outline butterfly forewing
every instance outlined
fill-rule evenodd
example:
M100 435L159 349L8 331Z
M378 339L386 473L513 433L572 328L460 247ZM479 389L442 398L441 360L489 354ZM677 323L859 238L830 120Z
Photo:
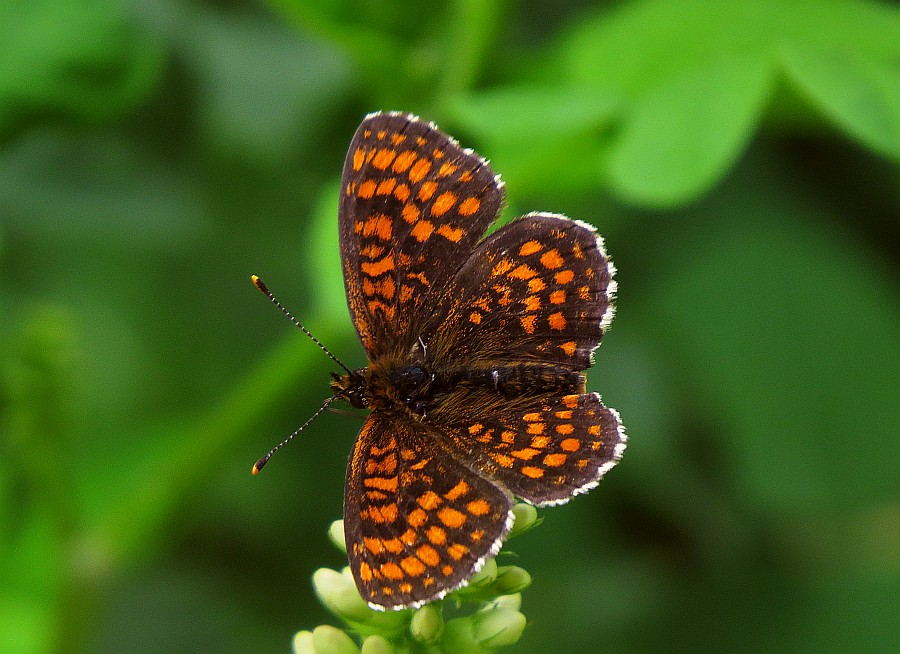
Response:
M404 351L418 339L420 327L435 315L434 296L445 288L451 276L461 266L492 221L496 218L503 200L502 186L485 160L430 125L411 116L391 113L371 115L360 125L350 145L342 176L339 224L343 270L351 315L370 360L393 351Z

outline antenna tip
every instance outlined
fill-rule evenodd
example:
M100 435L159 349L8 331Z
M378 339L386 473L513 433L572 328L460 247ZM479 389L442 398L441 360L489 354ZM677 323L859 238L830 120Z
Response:
M251 280L255 287L263 293L269 296L269 292L266 286L259 277L255 275L251 275Z
M254 476L258 474L266 464L269 460L272 454L267 454L267 455L258 460L253 466L252 473Z

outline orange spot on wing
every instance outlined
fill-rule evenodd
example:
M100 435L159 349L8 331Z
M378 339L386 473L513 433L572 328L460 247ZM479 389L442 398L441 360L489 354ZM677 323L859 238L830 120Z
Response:
M575 409L578 405L578 400L579 396L575 394L571 394L569 395L563 396L562 400L564 405L568 408Z
M382 553L384 549L382 540L378 538L374 538L364 537L363 540L365 548L373 555L378 555Z
M552 304L563 304L566 300L566 295L564 290L556 290L551 293L549 297Z
M516 451L511 451L510 454L515 457L524 460L529 460L536 455L540 453L540 451L536 449L530 448L524 448Z
M445 162L441 167L438 172L439 177L444 177L452 174L457 170L457 166L451 162Z
M564 317L561 312L557 312L550 315L548 319L551 329L560 331L566 328L566 321Z
M551 439L547 436L534 436L531 441L531 447L533 447L541 449L546 448L549 444Z
M434 544L440 546L446 542L446 533L443 528L433 525L426 530L426 535L429 541Z
M514 463L514 459L508 455L502 454L494 454L490 456L494 461L500 465L505 468L511 468Z
M392 562L386 562L380 566L380 571L385 578L393 580L399 580L404 578L404 574L401 568Z
M482 315L478 312L474 311L469 314L469 321L477 325L481 323Z
M541 303L539 297L533 295L525 298L523 301L524 306L526 311L537 311L540 307Z
M410 576L415 577L422 575L425 570L425 566L421 560L414 556L409 556L400 561L400 565L405 572Z
M409 203L410 204L405 204L402 210L402 216L405 221L410 224L414 223L419 217L420 211L416 205Z
M525 243L521 246L519 253L520 256L528 256L537 252L542 249L542 245L536 240L532 240Z
M375 262L362 262L360 268L363 273L372 277L377 277L384 273L394 269L395 265L394 260L393 253L389 252L385 257Z
M416 152L411 150L406 150L398 155L394 161L393 166L393 171L397 173L402 173L409 169L418 156Z
M567 452L575 452L579 450L581 445L580 441L576 438L568 438L560 441L560 449L561 449Z
M397 133L393 133L391 137L391 141L395 146L400 144L406 139L405 135Z
M535 333L536 323L536 315L528 315L520 318L520 322L523 329L526 333L531 334Z
M507 259L501 259L494 267L492 270L492 276L497 276L505 274L513 268L513 262Z
M447 224L443 224L438 228L437 233L454 243L458 243L462 238L464 234L463 230L459 228L454 228Z
M532 466L525 466L521 468L521 473L531 478L537 479L543 477L544 473L544 469Z
M372 159L372 165L379 170L383 170L390 166L397 154L395 150L389 149L380 149Z
M421 186L418 193L418 197L422 202L427 201L433 196L436 191L438 187L436 183L432 181L425 181Z
M437 507L442 501L440 497L431 490L427 491L417 498L417 503L426 511L430 511Z
M466 516L461 512L451 507L444 507L438 511L438 517L441 522L448 527L455 529L460 527L466 522Z
M362 257L369 258L375 258L381 256L385 250L384 246L379 245L375 244L369 244L360 249L359 253Z
M473 177L471 173L471 171L465 171L459 175L459 181L463 182L467 182L472 181Z
M564 260L556 249L552 249L542 255L540 259L541 263L545 268L552 269L556 269L560 267L564 264Z
M416 161L409 171L409 179L414 183L420 182L428 173L432 165L431 160L423 158Z
M527 429L527 433L531 435L538 435L543 433L545 428L546 424L542 422L535 423L529 424Z
M431 566L435 566L439 564L440 558L436 550L429 545L425 544L416 549L416 556L427 565Z
M590 300L591 292L589 286L585 286L579 287L578 291L580 299L585 300Z
M574 278L574 272L571 270L566 270L558 272L554 275L554 279L557 284L567 284L571 282Z
M402 202L406 202L410 195L410 189L408 185L404 183L397 186L396 187L393 192L395 197Z
M387 195L391 194L395 187L397 182L396 178L389 178L379 183L379 184L376 190L376 195Z
M569 423L562 423L564 424L557 425L555 429L559 434L566 435L572 434L574 431L574 426Z
M571 356L575 353L577 349L577 345L574 341L570 341L564 343L559 346L564 352L566 355Z
M388 478L382 477L368 477L363 480L363 483L366 487L389 492L394 492L398 489L399 480L397 476Z
M469 501L466 506L468 512L476 516L481 516L487 514L490 510L490 506L487 501L481 499Z
M516 279L528 280L537 275L536 271L528 265L524 264L520 265L509 273L509 276Z
M457 199L456 195L450 192L445 192L436 198L431 208L432 215L436 216L440 216L446 213L455 203Z
M459 560L469 552L469 548L461 544L457 543L447 548L447 553L455 560Z
M460 215L464 216L468 216L472 215L478 211L480 207L480 200L474 197L469 197L461 202L457 210Z
M396 538L385 540L383 542L385 549L389 552L394 554L398 554L403 551L404 547L400 540Z
M444 494L444 497L448 500L452 501L457 499L461 496L465 494L469 491L469 487L468 483L464 481L459 481L454 487Z
M358 196L364 199L370 199L374 195L377 185L375 181L371 180L367 180L360 184L357 193Z
M545 282L541 279L536 277L528 281L529 289L531 293L538 293L546 288Z
M428 519L427 513L421 509L415 509L409 513L407 517L407 521L412 527L417 528L423 526Z
M552 453L546 455L543 460L544 465L551 467L557 467L563 465L567 459L567 455L562 453Z
M365 150L361 148L356 148L358 149L354 152L353 161L353 169L356 171L360 171L364 163L366 154Z
M416 223L410 233L418 242L426 242L434 230L434 225L430 222L426 220L423 220Z

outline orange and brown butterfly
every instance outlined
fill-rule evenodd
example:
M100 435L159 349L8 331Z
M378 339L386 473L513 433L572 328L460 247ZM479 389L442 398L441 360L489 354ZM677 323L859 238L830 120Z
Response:
M344 529L350 566L361 596L374 608L398 609L421 606L462 586L499 550L512 525L513 497L538 505L557 505L593 487L621 458L627 440L618 414L585 388L585 373L613 315L614 269L593 226L552 213L529 213L484 236L504 204L504 186L485 160L430 124L412 115L393 112L367 115L353 137L343 170L339 211L340 250L350 315L370 363L364 368L333 377L332 394L370 412L354 444L347 469L344 505Z

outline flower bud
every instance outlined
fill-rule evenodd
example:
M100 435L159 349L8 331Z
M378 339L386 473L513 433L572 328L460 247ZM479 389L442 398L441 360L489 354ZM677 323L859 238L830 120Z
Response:
M478 613L471 616L473 623L473 638L484 647L491 649L496 649L516 643L524 630L526 623L525 615L515 610L506 608L498 608Z
M395 654L395 650L388 640L378 635L372 635L365 639L361 648L361 654Z
M497 578L493 586L497 593L503 595L507 595L520 592L529 586L532 580L531 575L525 570L517 566L503 566L498 568Z
M319 568L313 575L313 584L315 592L323 605L336 615L349 621L363 621L369 618L373 612L359 594L353 580L340 572L326 568Z
M315 654L315 649L313 643L312 631L298 631L292 639L292 649L294 654Z
M315 654L360 654L360 650L349 636L341 630L329 625L324 625L316 627L312 634L312 638Z
M542 520L538 516L536 508L533 505L525 503L517 503L512 507L512 511L515 517L515 521L508 538L517 536L539 525Z
M346 555L347 550L345 541L344 532L343 520L335 520L330 524L328 531L328 536L334 546Z
M426 644L434 644L439 641L444 628L444 624L440 606L435 604L428 604L417 610L413 615L410 625L410 632L413 638L417 641Z

